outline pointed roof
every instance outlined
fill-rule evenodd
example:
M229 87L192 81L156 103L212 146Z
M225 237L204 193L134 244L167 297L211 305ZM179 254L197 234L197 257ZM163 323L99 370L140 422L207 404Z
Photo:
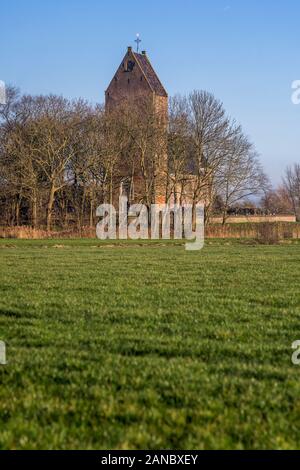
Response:
M139 53L132 52L137 61L147 80L153 92L160 96L167 97L168 97L168 95L151 64L146 54L146 53L139 54Z
M131 57L136 63L145 78L146 82L153 93L157 94L156 95L168 98L168 95L151 64L144 50L141 54L133 51L132 47L128 47L127 52L116 73L124 72L124 65L127 60ZM112 79L105 93L107 93L110 88L115 81L116 74Z

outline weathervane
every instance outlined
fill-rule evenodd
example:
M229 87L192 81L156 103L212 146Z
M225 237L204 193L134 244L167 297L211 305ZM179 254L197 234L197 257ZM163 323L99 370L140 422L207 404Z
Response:
M136 34L136 38L135 42L137 43L137 53L139 53L139 46L142 41L140 38L140 34L138 33Z

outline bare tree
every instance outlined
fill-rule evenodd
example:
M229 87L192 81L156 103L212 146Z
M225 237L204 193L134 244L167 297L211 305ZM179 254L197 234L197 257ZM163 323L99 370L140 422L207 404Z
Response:
M187 176L190 170L189 165L190 135L189 130L188 107L187 99L178 95L170 99L169 108L168 146L168 174L166 200L169 201L172 196L175 204L183 202L183 197L185 192L187 180Z
M167 165L167 129L166 125L161 123L161 113L155 109L152 102L141 99L138 103L132 104L125 104L127 111L123 113L123 140L127 146L125 166L121 164L123 174L128 173L128 165L131 168L130 173L131 181L136 180L136 187L134 188L135 198L150 207L151 203L155 202L158 195L164 198L166 193Z
M20 96L18 90L12 87L8 87L7 97L8 96L7 104L0 111L1 124L0 128L1 138L0 156L1 158L1 172L2 184L6 180L5 190L6 198L9 197L14 207L14 216L13 221L17 226L20 222L20 212L23 201L28 201L30 208L33 227L37 225L37 172L33 161L27 133L27 123L34 114L34 100L29 96Z
M282 185L275 189L272 189L266 192L261 199L260 206L265 213L269 215L284 214L293 214L294 212L293 205L288 193L287 189Z
M262 168L257 154L252 143L244 136L239 125L235 130L233 137L228 141L228 150L217 170L215 179L216 185L216 193L221 196L223 204L222 216L224 225L226 223L229 208L251 196L258 196L269 189L269 181Z
M68 164L73 157L77 150L74 142L81 124L81 117L72 108L72 104L63 98L50 95L42 100L38 116L28 124L30 143L35 161L41 171L43 183L47 193L46 212L46 227L49 232L51 225L53 207L56 193L66 186L69 180L66 170Z
M295 164L291 167L287 167L283 180L283 184L288 194L293 208L293 212L297 218L297 220L300 220L300 164Z
M196 177L193 193L193 203L194 207L200 200L205 204L206 220L208 222L210 213L215 196L215 180L216 174L228 152L228 149L234 130L226 114L222 103L215 98L212 94L204 91L194 91L188 96L189 110L190 130L193 150L191 163L193 172Z
M80 231L85 221L85 217L87 210L89 213L89 223L92 224L94 207L94 202L97 190L97 186L101 183L102 169L103 141L102 135L103 131L103 109L99 107L95 108L82 100L77 100L73 105L73 112L76 117L78 125L74 127L74 134L70 141L71 157L66 166L66 172L68 183L64 188L60 200L62 219L64 219L64 225L68 225L68 209L70 205L73 209L76 216L78 230Z

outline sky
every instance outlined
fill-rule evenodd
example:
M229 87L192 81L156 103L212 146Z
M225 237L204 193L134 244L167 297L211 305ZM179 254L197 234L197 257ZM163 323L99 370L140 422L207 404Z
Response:
M104 92L121 61L129 45L135 46L134 39L139 32L142 40L141 48L145 50L170 96L178 93L186 94L196 89L209 91L222 101L228 114L239 122L256 147L266 171L275 185L280 183L285 167L295 162L300 162L300 105L293 104L291 99L293 82L300 79L300 1L294 0L132 0L0 0L0 80L19 87L23 93L38 94L54 93L71 98L82 97L93 103L103 103Z

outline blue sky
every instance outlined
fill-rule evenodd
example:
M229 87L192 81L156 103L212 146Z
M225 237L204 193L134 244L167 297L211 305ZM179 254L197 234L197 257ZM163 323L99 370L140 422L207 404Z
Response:
M300 107L291 103L291 85L294 80L300 80L300 34L299 30L300 0L163 0L141 1L133 0L0 0L0 79L20 87L23 92L35 94L52 92L70 97L83 97L93 102L103 102L104 91L121 60L128 45L134 45L135 34L139 32L143 41L142 46L147 52L169 94L186 93L195 89L204 89L212 92L223 101L227 112L243 125L245 131L255 143L265 168L275 183L279 183L286 164L300 161Z

